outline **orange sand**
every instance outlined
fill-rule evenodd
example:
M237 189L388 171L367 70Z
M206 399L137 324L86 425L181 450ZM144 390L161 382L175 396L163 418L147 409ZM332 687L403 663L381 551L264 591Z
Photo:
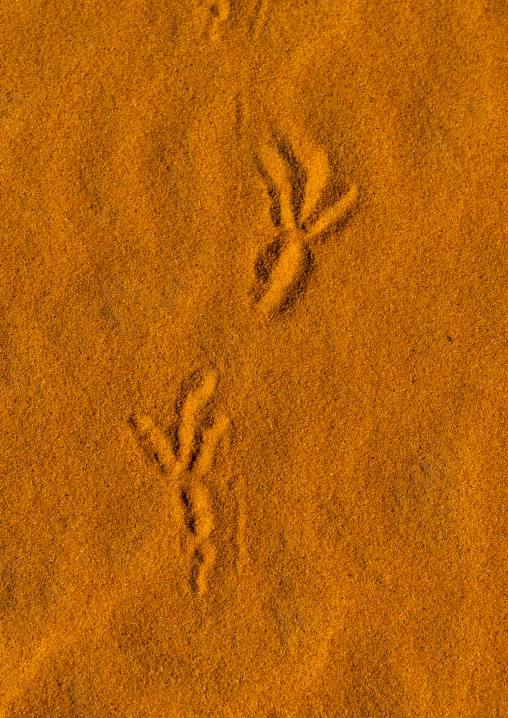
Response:
M480 718L508 716L506 539L507 309L508 10L505 1L227 0L4 0L0 13L0 413L2 426L0 460L0 718L345 718Z

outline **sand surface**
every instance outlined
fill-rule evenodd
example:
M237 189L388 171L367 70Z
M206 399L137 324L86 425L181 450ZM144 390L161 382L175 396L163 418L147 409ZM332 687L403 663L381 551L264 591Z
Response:
M508 7L504 0L344 0L2 0L0 24L0 718L504 718L508 717L507 584L508 38Z

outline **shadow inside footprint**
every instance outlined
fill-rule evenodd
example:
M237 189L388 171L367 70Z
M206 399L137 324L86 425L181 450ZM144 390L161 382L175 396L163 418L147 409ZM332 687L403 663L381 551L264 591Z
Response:
M304 294L310 277L314 269L315 265L314 255L311 250L310 247L306 246L305 251L305 257L301 273L287 293L279 308L278 312L281 314L290 310L301 296Z
M280 235L268 245L259 256L255 264L255 280L251 291L251 295L254 303L263 314L270 318L278 314L284 313L290 309L305 291L310 276L315 266L314 256L309 246L305 243L302 247L303 256L295 269L284 278L277 278L277 284L273 283L273 278L276 274L280 263L283 259L283 255L288 245Z
M287 138L281 137L277 144L278 151L288 166L291 186L292 190L291 195L291 206L294 217L298 227L301 209L304 201L305 187L307 179L307 173L305 169L298 160Z
M283 244L281 237L277 237L274 241L269 244L259 255L254 267L256 280L252 292L254 301L258 302L266 289L268 285L271 274L280 257Z

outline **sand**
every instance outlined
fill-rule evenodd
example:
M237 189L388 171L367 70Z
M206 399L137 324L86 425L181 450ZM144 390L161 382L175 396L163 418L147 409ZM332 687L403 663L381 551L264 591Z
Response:
M345 718L490 718L508 716L506 431L507 425L508 13L505 1L230 0L4 0L0 13L0 718Z

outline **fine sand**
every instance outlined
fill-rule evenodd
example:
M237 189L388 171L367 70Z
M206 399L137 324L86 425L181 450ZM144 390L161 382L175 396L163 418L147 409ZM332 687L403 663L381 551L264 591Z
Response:
M508 7L505 0L344 0L2 0L0 18L0 718L508 718L507 588L508 251Z

